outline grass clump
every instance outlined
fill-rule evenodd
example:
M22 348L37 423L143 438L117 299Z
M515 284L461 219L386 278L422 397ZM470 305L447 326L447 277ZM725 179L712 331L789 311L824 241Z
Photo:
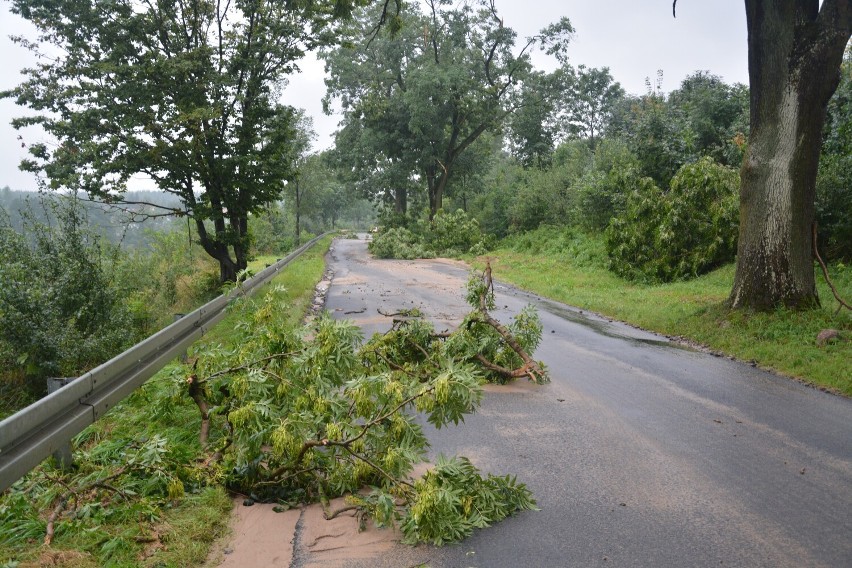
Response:
M550 298L669 336L681 337L743 360L752 361L781 373L852 397L852 376L849 371L849 362L852 358L852 315L848 310L836 312L837 305L821 274L817 273L817 287L823 306L818 309L800 312L782 309L766 313L731 311L723 307L733 285L734 265L727 265L692 280L655 285L627 281L608 271L601 238L565 232L581 243L575 246L578 251L593 251L592 260L581 255L575 260L564 245L551 244L555 229L546 228L506 240L499 248L489 254L495 277ZM829 268L831 277L841 297L852 298L852 267L835 262ZM837 329L841 338L822 345L817 344L817 335L823 329Z

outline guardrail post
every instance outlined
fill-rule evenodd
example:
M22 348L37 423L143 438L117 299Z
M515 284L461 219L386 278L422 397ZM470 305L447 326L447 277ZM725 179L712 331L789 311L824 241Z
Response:
M70 440L57 448L52 455L58 467L64 471L70 471L73 466L73 457ZM52 377L47 379L47 388L48 394L55 392L75 379L74 377L62 377L60 378Z
M188 353L186 349L184 349L180 355L179 354L180 359L183 363L187 363L188 359ZM183 318L186 315L183 313L175 313L174 316L174 322L176 322Z

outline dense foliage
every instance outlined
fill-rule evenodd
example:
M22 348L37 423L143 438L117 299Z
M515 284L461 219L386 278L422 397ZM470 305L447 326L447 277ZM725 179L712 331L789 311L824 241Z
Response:
M7 362L25 369L31 380L43 382L46 376L67 376L82 368L91 367L118 352L137 336L131 321L131 316L118 291L111 283L117 272L117 250L88 230L82 210L74 200L53 204L53 224L45 224L30 218L26 236L12 229L8 215L0 215L0 316L0 347Z
M430 222L425 216L409 226L391 227L383 230L372 239L369 245L370 253L379 258L413 259L417 258L452 257L467 253L479 255L484 254L494 241L483 233L477 220L468 216L462 209L448 213L440 209Z
M431 218L442 207L450 179L461 175L461 159L485 133L498 131L502 122L516 107L515 95L519 95L531 66L529 51L533 44L562 45L573 31L566 18L516 48L516 32L505 24L492 1L456 4L435 0L420 3L404 3L399 14L403 25L395 30L375 29L379 6L358 14L345 33L341 45L322 53L329 73L327 102L339 99L344 115L335 150L351 180L366 194L393 203L399 213L406 213L408 187L418 185L424 189Z
M736 249L739 180L736 170L714 163L709 157L682 167L673 178L668 192L661 191L650 178L640 178L628 197L624 216L612 220L606 232L606 242L612 270L626 278L662 282L695 277L733 259Z

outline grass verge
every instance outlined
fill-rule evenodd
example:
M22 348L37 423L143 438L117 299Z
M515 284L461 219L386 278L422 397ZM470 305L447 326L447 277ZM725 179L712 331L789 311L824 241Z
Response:
M197 459L203 453L198 441L200 422L199 410L186 394L184 384L188 371L187 366L176 363L169 365L103 418L75 438L75 472L67 474L57 471L49 459L0 497L0 567L60 566L67 567L122 566L183 567L201 564L206 559L211 543L225 532L232 502L222 486L206 482ZM324 256L332 239L328 236L284 269L258 296L273 293L287 308L281 312L286 325L297 326L312 300L314 287L324 272ZM201 341L207 344L218 344L220 349L235 349L229 333L252 307L250 303L236 302L228 316ZM55 535L49 547L43 544L50 517L63 500L65 506L54 522ZM104 479L117 472L114 478Z
M745 361L755 361L760 365L828 390L852 396L852 315L848 310L835 313L837 305L821 274L817 273L818 291L823 305L820 309L802 312L781 309L768 313L753 313L727 310L722 305L730 292L733 280L733 266L727 266L693 280L661 285L649 285L627 282L605 269L605 254L600 243L583 235L554 236L543 232L537 239L547 238L549 243L536 242L536 235L507 241L502 248L473 260L474 265L480 266L490 257L495 277L540 295L660 333L689 340ZM841 296L848 301L852 296L852 268L839 263L830 266L830 274ZM824 329L838 329L846 338L823 345L817 345L816 336Z

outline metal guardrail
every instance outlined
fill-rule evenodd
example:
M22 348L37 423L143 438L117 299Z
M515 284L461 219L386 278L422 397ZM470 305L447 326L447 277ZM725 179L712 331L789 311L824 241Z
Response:
M100 418L194 342L205 334L226 315L225 309L232 300L242 295L248 295L322 238L326 233L309 241L276 263L266 268L227 294L220 296L63 387L0 422L0 491L4 490L26 474L77 434Z

